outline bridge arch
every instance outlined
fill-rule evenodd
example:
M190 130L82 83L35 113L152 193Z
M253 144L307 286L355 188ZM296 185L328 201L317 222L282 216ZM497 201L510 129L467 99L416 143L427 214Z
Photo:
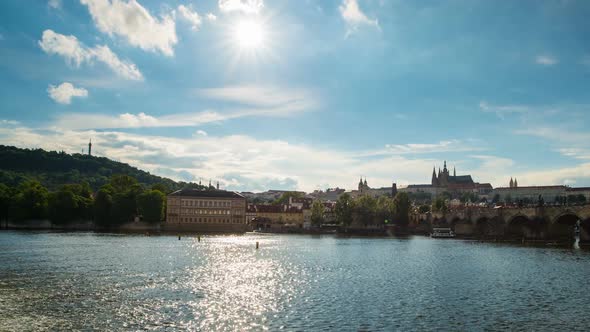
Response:
M555 217L552 224L550 228L550 237L554 239L566 241L573 240L575 236L574 230L579 220L582 228L584 226L581 219L576 213L570 211L566 211Z
M475 222L475 234L479 237L483 238L490 237L497 237L503 235L505 226L504 221L500 216L480 216Z
M525 215L521 214L517 214L510 219L507 224L505 230L505 234L510 238L516 239L520 238L533 239L544 238L547 226L547 221L542 218L530 218Z
M472 236L474 232L474 226L472 222L469 217L461 218L458 216L454 217L451 222L451 227L453 228L455 233L459 236Z

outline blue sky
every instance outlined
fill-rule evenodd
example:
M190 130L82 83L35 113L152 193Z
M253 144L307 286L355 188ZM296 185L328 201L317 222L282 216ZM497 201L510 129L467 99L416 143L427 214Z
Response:
M69 0L27 1L7 0L0 2L0 144L80 152L92 137L94 153L137 166L153 173L181 180L219 181L224 188L238 190L354 188L362 174L372 186L429 182L433 166L447 160L461 174L472 173L477 181L504 187L513 175L521 185L562 184L590 187L590 22L590 3L586 1L496 1L274 0L165 0Z

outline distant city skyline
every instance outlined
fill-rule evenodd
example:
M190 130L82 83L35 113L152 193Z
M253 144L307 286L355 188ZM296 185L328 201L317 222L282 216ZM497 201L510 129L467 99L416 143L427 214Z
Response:
M211 180L227 190L260 191L274 189L313 191L332 187L356 189L360 175L373 187L430 183L432 171L446 160L449 168L495 187L508 187L510 178L518 178L518 186L551 185L590 186L590 48L589 1L455 1L435 2L352 0L317 1L209 0L136 0L24 1L8 0L0 2L0 144L79 153L92 139L92 154L122 161L155 174L185 181Z

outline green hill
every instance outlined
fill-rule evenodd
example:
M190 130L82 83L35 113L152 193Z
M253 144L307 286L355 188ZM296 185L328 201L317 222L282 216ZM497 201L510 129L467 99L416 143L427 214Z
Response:
M23 149L11 146L0 145L0 182L10 186L16 186L24 180L31 179L37 180L51 191L64 184L71 184L87 182L92 189L96 190L108 182L111 175L122 174L130 176L137 179L139 183L147 187L160 184L166 187L168 192L188 186L192 187L196 185L180 182L154 175L124 163L114 161L107 158L91 156L80 154L68 154L64 152L48 151L41 149Z

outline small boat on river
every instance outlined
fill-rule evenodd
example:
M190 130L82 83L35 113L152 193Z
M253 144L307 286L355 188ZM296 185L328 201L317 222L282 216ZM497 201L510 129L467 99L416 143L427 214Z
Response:
M431 238L453 238L455 237L455 233L453 232L451 228L433 228L431 234L430 233Z

